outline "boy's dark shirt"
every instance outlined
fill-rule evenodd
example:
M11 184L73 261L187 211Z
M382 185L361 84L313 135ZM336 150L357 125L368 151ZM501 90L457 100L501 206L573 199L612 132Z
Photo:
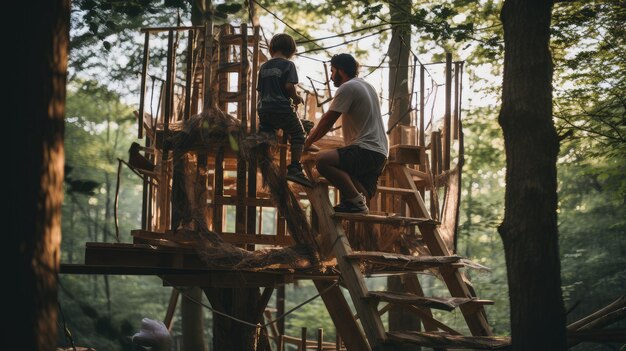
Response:
M280 58L272 58L260 67L257 88L260 94L259 100L257 106L257 110L259 114L268 113L289 113L293 112L291 105L291 100L285 88L286 83L298 84L298 79L297 72L294 63L286 59Z

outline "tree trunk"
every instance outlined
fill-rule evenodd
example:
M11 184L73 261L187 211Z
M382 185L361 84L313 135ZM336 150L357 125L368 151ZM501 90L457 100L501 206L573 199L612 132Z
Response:
M411 29L409 24L394 27L389 48L389 59L390 65L388 86L390 99L389 103L390 115L388 122L388 129L393 131L390 134L390 144L400 144L408 142L402 139L401 128L397 125L410 125L408 71L411 37ZM402 309L392 309L388 312L389 320L389 330L420 330L420 322L418 317L409 311ZM398 22L409 23L406 17L411 11L411 2L407 0L388 0L392 22ZM387 280L388 291L406 291L400 277L389 276ZM410 345L403 345L401 350L420 350L420 346Z
M505 49L502 103L499 119L504 135L507 162L505 204L505 218L499 229L504 245L507 266L511 312L511 323L513 350L566 350L565 319L561 288L559 253L558 249L556 160L559 146L556 132L552 119L552 63L549 45L552 1L506 0L500 16L504 26Z
M250 324L243 323L213 312L213 335L212 350L249 351L271 351L267 334L266 328L262 328L258 330L249 323L255 325L263 322L263 312L267 304L267 300L262 300L259 288L252 288L242 287L238 288L204 288L204 291L213 308L221 312Z
M11 2L5 12L15 14L28 14L29 24L17 34L8 35L4 45L11 54L6 56L9 61L5 66L5 102L2 109L9 124L5 129L5 140L10 139L10 148L4 150L9 159L6 163L10 168L7 172L11 179L4 184L9 193L3 196L9 206L6 216L9 227L3 229L3 239L8 252L5 277L10 286L4 291L10 295L4 298L13 305L3 319L10 322L10 326L3 325L4 329L11 334L3 338L2 349L41 350L55 350L57 341L57 274L59 270L61 231L61 206L63 199L64 153L63 143L70 5L66 0L47 0L31 2Z
M406 125L410 124L409 104L408 71L411 37L411 29L409 24L394 26L388 53L390 63L389 78L388 86L390 99L389 106L391 112L388 122L389 129L396 124L402 124ZM411 14L411 2L408 0L389 0L390 16L393 23L399 22L408 23L407 14ZM397 140L398 144L402 141Z
M197 287L191 287L186 289L181 299L182 334L183 338L183 350L189 350L206 351L207 347L204 338L204 312L201 305L197 303L202 300L202 290Z

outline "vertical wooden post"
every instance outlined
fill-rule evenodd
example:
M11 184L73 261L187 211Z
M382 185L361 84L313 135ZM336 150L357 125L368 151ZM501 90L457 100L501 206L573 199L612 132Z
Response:
M446 171L450 169L450 159L451 131L451 100L452 78L452 53L446 53L445 74L445 103L444 126L443 150L442 170Z
M173 30L169 30L168 37L167 67L166 68L165 96L165 100L163 108L164 115L163 124L163 129L164 137L167 137L169 130L169 122L171 117L172 95L173 91L172 90L173 83L172 70L174 58L173 47ZM168 154L166 149L164 146L162 157L163 161L167 160Z
M259 47L260 27L256 24L253 28L252 70L251 73L250 100L250 133L254 135L257 131L257 95L256 91L258 66L259 62ZM253 152L249 159L248 180L248 198L256 198L257 194L257 161ZM262 209L255 206L249 206L247 212L247 216L248 234L255 234L256 230L257 210L258 208L260 216ZM249 2L252 9L254 8L253 3ZM259 226L261 223L261 218L259 218Z
M459 89L459 76L460 62L455 62L454 65L454 104L452 130L453 134L452 136L453 140L458 140L459 136L458 134L459 130Z
M420 64L420 97L419 120L419 125L418 146L425 146L425 115L424 111L425 107L425 68L423 64ZM422 167L419 169L423 171Z
M191 114L191 90L193 83L192 71L193 65L194 38L194 31L189 29L188 34L188 41L186 59L186 80L185 89L184 114L183 119L188 120Z
M224 152L223 147L219 147L215 157L214 183L213 188L214 199L213 200L213 230L217 233L222 233L222 223L223 207L222 202L224 182Z
M277 292L276 303L277 313L276 311L277 316L283 316L285 312L285 287L286 286L282 285L277 288ZM280 335L284 335L285 331L285 325L284 318L280 318L277 322L278 331Z
M204 69L203 86L204 91L203 98L204 101L203 108L206 109L210 108L212 104L211 91L212 72L213 50L213 24L212 19L208 19L205 23L204 38L204 51L205 49L203 65Z
M247 97L248 83L248 68L247 43L248 39L247 32L247 23L242 23L240 29L241 33L240 60L240 66L238 76L238 114L244 134L247 132L248 110L248 101ZM236 233L241 234L245 234L247 230L247 212L248 208L245 204L247 190L246 185L247 171L246 160L242 157L237 157L237 184L236 229ZM254 244L248 245L248 249L254 250Z
M317 351L323 351L323 328L319 328L318 330L317 337Z
M307 329L306 327L302 327L301 332L301 346L299 350L302 351L306 351L307 347Z
M172 288L170 299L164 320L164 323L170 332L173 325L173 318L179 298L179 292L176 288Z
M144 110L146 85L146 81L147 69L149 62L149 38L150 34L147 30L145 34L143 55L141 85L140 100L139 105L138 128L138 137L139 139L143 138L143 132Z

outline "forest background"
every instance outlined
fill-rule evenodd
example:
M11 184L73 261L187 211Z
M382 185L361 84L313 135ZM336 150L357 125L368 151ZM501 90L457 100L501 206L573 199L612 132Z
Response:
M556 3L553 12L551 49L554 61L554 120L561 139L558 167L559 200L558 214L562 288L568 322L574 321L603 306L626 292L626 98L626 57L624 50L626 10L620 0ZM66 110L66 185L62 219L62 263L83 263L84 242L116 240L113 212L118 159L127 159L127 149L136 138L136 125L133 111L137 109L142 42L139 28L191 24L193 2L170 0L165 2L72 0L70 70ZM498 121L503 53L502 27L498 17L502 3L498 1L474 1L431 1L410 5L411 51L422 63L441 61L448 50L465 63L463 118L465 137L465 166L463 171L458 253L493 269L490 273L467 272L480 297L496 301L486 309L494 334L507 335L510 331L505 258L497 228L503 219L505 159L502 133ZM391 28L390 7L401 2L335 1L260 1L257 8L266 37L285 30L298 41L301 54L294 59L301 70L301 82L305 83L306 67L320 67L307 57L325 59L337 52L352 52L364 65L360 76L368 76L384 93L385 68ZM130 347L127 337L138 331L142 318L163 319L172 288L163 287L158 277L61 275L60 282L62 316L76 343L102 350L124 350ZM118 215L120 240L130 242L130 230L140 228L141 182L131 171L122 171ZM324 327L326 339L334 339L334 329L322 302L318 298L286 318L286 334L298 336L302 327L309 327L312 339L316 328ZM287 310L317 293L309 281L287 286ZM216 3L216 9L224 13L218 21L237 23L248 20L248 13L241 3ZM452 312L438 317L463 331L463 317ZM577 350L616 350L620 345L580 344ZM304 39L356 31L348 35L309 43ZM206 310L206 338L210 338L211 312ZM180 319L176 315L172 335L181 335ZM435 296L439 285L433 280L429 285ZM69 344L60 332L59 345ZM370 284L385 284L385 280L371 280Z

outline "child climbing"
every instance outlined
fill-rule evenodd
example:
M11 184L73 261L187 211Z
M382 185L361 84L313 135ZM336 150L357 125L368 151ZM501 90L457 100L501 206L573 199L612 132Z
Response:
M296 53L296 45L294 39L289 34L277 34L271 39L269 47L271 59L264 63L259 69L257 89L259 93L257 110L259 117L259 132L270 138L274 136L277 129L281 129L289 136L291 157L291 163L287 168L287 179L304 186L312 187L312 183L303 173L300 161L305 139L305 131L302 124L295 111L295 107L304 101L296 91L296 85L299 81L295 65L290 59Z

